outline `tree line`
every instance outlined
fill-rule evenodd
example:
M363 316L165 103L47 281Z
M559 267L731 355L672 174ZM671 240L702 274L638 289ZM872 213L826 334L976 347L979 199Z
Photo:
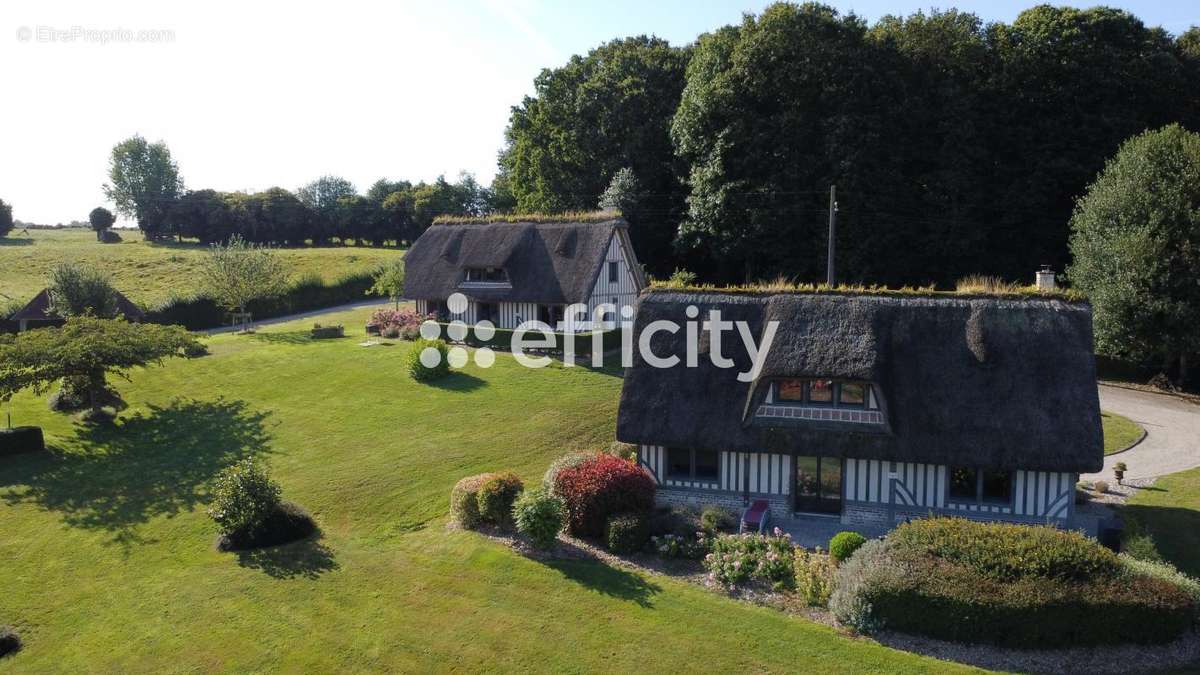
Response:
M591 209L623 168L628 216L639 257L658 275L683 266L712 281L739 282L783 276L804 281L823 281L829 185L838 185L838 281L890 284L949 283L971 273L1025 280L1040 263L1061 269L1069 262L1068 226L1075 200L1127 137L1171 123L1200 129L1200 30L1193 28L1175 37L1120 9L1035 6L1010 23L984 23L974 14L953 10L884 17L872 25L822 4L779 4L701 36L693 45L677 47L650 36L614 40L536 77L534 94L513 108L494 188L510 194L517 210Z
M335 241L371 245L411 243L440 214L480 214L510 206L495 199L491 190L464 171L453 183L443 176L430 183L379 179L362 195L349 180L333 175L322 176L294 191L276 187L253 193L186 188L167 145L135 136L115 145L110 156L109 182L103 189L120 214L134 219L148 240L190 237L205 243L224 242L236 236L247 242L278 245L324 245ZM113 221L104 208L96 208L89 218L99 235Z

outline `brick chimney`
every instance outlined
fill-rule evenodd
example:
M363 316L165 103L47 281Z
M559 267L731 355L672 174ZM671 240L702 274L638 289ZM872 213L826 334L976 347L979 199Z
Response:
M1035 279L1035 284L1038 290L1051 291L1056 290L1057 286L1055 273L1049 265L1042 265L1040 269L1036 272Z

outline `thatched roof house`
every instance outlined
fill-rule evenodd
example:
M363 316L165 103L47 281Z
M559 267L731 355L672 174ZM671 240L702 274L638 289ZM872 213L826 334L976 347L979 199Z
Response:
M48 289L43 289L27 304L8 318L9 323L16 326L18 331L22 331L32 328L62 325L64 319L51 311L51 302ZM116 291L118 310L128 321L140 321L144 319L145 313L134 303L118 291Z
M758 345L769 322L778 322L774 338L755 377L739 382L738 373L750 373L752 362L735 330L725 334L721 350L735 365L719 369L709 358L711 339L701 331L697 367L652 368L639 354L625 376L617 427L618 439L641 445L643 460L663 485L749 499L757 495L775 498L778 511L827 511L883 521L934 509L1027 519L1070 518L1077 473L1101 469L1103 454L1089 304L1044 296L999 298L934 294L725 293L652 290L641 297L635 332L660 319L685 324L689 305L698 308L701 322L716 308L726 321L744 322ZM686 354L686 331L654 333L650 344L657 357Z
M486 319L503 328L514 328L523 320L544 319L548 324L561 321L565 306L577 303L588 305L589 315L598 304L632 305L646 282L628 236L628 225L621 217L611 215L558 221L513 219L491 222L438 222L425 231L406 255L405 297L416 299L419 311L448 316L447 299L458 292L469 300L468 307L456 317L471 323Z

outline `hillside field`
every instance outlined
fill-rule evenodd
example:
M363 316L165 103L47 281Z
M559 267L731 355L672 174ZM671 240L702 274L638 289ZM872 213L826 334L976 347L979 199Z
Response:
M0 310L18 302L27 301L44 287L47 273L55 264L69 260L88 262L108 272L113 277L115 286L132 300L145 306L153 306L168 298L172 293L191 294L197 290L197 270L206 247L196 243L146 243L138 230L117 230L125 241L115 244L102 244L96 241L94 231L81 229L30 230L28 237L16 230L6 238L0 238ZM293 278L308 274L318 274L326 281L332 281L346 274L372 270L403 252L395 249L333 246L329 247L279 249L279 254L291 268Z

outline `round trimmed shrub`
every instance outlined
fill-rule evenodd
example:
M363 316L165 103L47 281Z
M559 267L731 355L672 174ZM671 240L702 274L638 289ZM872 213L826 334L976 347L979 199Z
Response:
M478 491L477 496L479 514L482 520L497 525L507 525L510 521L514 502L524 489L523 483L517 475L509 470L492 474L483 482Z
M544 488L536 487L522 493L513 504L512 517L518 532L526 536L535 546L545 549L553 547L565 522L565 516L562 501L548 492Z
M492 474L485 473L472 476L464 477L457 482L452 490L450 500L450 511L452 519L463 528L474 529L478 527L481 522L478 500L479 489Z
M410 376L417 381L430 381L438 379L446 375L449 371L448 356L448 345L442 340L428 340L422 339L415 341L407 356L407 366ZM433 353L437 354L436 363L432 358Z
M833 590L829 598L828 607L838 621L861 632L869 633L884 627L885 622L876 612L872 602L875 593L882 587L898 578L900 574L889 555L889 544L884 540L873 540L864 543L846 563L838 567L834 577Z
M10 429L0 428L0 456L14 455L45 450L43 431L40 427L30 426L22 426Z
M646 517L641 513L620 513L609 517L606 524L605 541L607 549L611 552L619 554L629 554L641 550L649 539L649 535Z
M552 462L543 476L542 485L549 493L556 494L555 489L556 477L561 470L566 467L576 467L595 455L592 453L571 453L559 457Z
M4 626L0 626L0 658L16 652L20 650L22 644L19 635L10 627Z
M213 504L207 512L217 524L222 535L236 539L252 539L279 507L281 490L278 484L271 480L266 469L252 458L246 458L223 470L217 477L213 492Z
M859 548L866 542L866 538L856 532L844 531L836 534L832 537L829 543L829 555L836 563L840 563L850 558L858 548Z
M598 538L604 536L608 518L616 513L647 512L654 507L655 484L650 475L641 467L631 462L608 455L601 454L592 456L575 466L564 466L555 476L555 494L563 500L567 509L569 530L577 536Z
M184 356L188 358L197 358L209 355L210 352L206 344L198 341L194 341L185 346L183 350Z

